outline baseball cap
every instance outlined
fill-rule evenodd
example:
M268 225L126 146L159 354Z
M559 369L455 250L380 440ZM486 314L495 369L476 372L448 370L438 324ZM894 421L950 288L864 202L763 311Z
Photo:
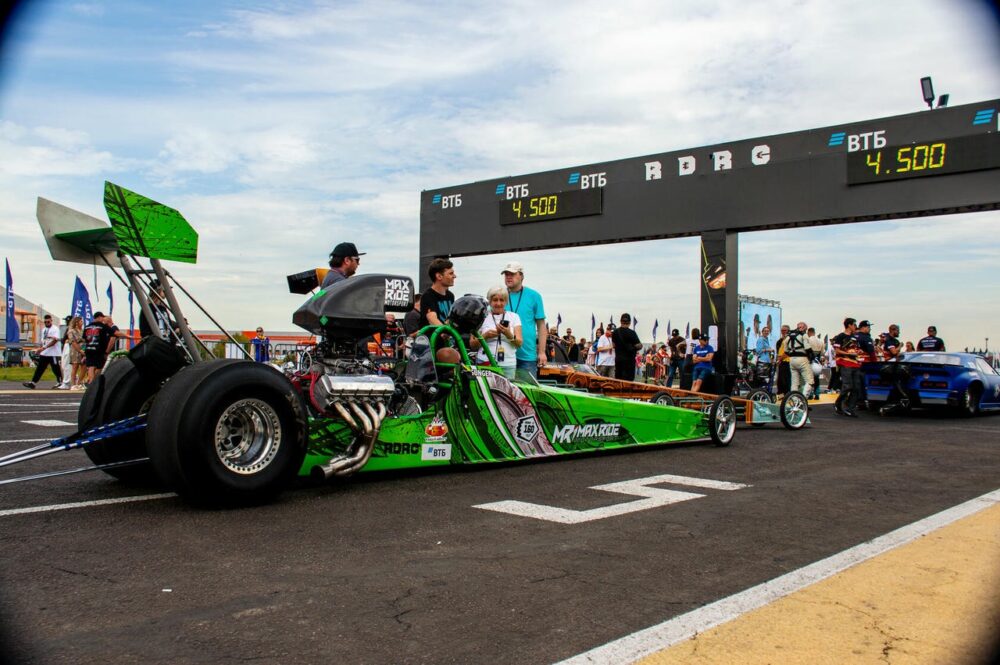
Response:
M506 264L501 270L501 274L506 272L515 273L519 273L523 274L524 270L523 266L520 262L516 261L511 261Z
M626 313L623 313L620 318L621 322L624 323L629 323L631 322L631 318L630 314Z
M364 255L365 253L358 252L358 250L355 244L350 242L342 242L335 246L330 255L331 258L336 257L341 257L341 258Z
M615 330L616 326L612 323L610 323L605 326L605 332Z
M63 318L64 322L69 323L72 319L73 318L72 315L68 315Z
M104 318L104 314L100 311L98 311L93 313L93 317L94 319L99 318Z
M703 334L699 337L699 340L705 341L709 341L710 339L711 338L707 335Z
M871 322L867 320L862 320L858 325L859 328L864 327L871 327Z

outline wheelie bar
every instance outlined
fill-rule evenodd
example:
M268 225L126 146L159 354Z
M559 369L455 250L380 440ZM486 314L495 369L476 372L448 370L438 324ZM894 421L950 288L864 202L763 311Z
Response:
M53 441L0 457L0 468L58 452L80 448L88 444L110 439L126 434L146 429L146 414L139 415L92 428L83 432L77 432L66 437L60 438Z

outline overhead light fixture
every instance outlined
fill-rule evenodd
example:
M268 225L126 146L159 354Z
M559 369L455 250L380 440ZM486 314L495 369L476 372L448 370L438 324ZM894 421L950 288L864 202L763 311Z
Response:
M929 108L933 109L933 102L935 98L933 90L932 80L930 76L928 76L920 79L921 86L924 100L927 104Z
M942 108L947 106L949 101L949 95L950 94L946 93L939 96L937 103L937 108Z

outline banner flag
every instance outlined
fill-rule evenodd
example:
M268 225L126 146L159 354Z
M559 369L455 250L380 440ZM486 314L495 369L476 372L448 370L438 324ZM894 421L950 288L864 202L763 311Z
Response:
M110 280L106 293L108 297L109 302L108 313L109 316L113 316L113 296L112 283Z
M633 330L637 330L638 326L638 320L636 316L631 314Z
M73 303L70 310L72 316L78 316L83 319L84 325L88 325L93 319L93 313L89 293L80 278L77 275L74 289L73 298Z
M690 323L688 322L685 329L685 338L689 338L690 336Z
M667 333L668 337L672 336L672 329L671 322L668 318L667 331Z
M135 329L134 311L133 302L133 294L130 288L128 292L129 312L129 333L128 346L130 350L133 345L133 333Z
M654 320L654 325L652 329L652 338L654 343L656 342L658 326L658 319Z
M592 338L596 327L596 321L595 316L592 312L591 321L591 336Z
M559 327L561 326L562 320L561 313L557 313L557 322L556 327L558 332Z
M16 345L20 343L20 329L15 311L15 300L13 288L13 284L9 261L5 259L6 267L6 336L5 340L8 345Z

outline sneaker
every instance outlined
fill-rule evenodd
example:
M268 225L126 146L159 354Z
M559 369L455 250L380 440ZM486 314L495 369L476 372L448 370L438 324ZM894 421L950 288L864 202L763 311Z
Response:
M59 390L69 390L70 386L66 384L57 384L54 388L54 389Z
M27 388L31 389L35 389L35 387L36 387L34 382L29 381L27 382L23 382L22 385Z
M75 384L77 385L73 385L70 389L73 391L81 391L85 389L85 386L81 384Z

